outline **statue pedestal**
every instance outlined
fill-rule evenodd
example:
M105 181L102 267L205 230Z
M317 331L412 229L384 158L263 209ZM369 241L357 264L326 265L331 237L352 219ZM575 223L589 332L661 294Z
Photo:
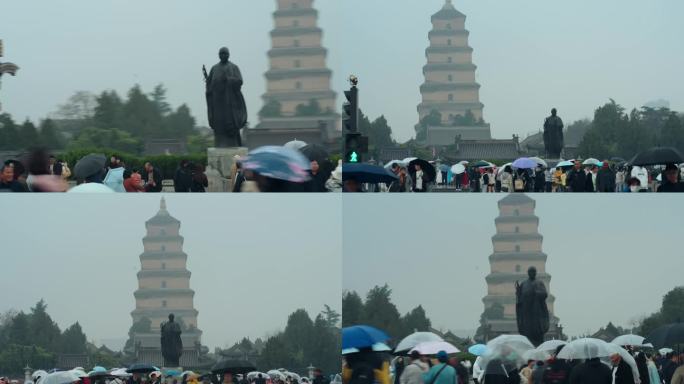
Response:
M206 172L209 185L206 192L231 192L233 184L231 169L235 162L234 156L238 156L242 157L246 156L248 152L248 148L244 147L218 148L211 147L207 149L208 161Z

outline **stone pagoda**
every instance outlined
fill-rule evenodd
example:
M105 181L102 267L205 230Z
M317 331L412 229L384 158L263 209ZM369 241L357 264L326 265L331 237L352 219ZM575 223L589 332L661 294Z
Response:
M336 93L330 89L332 72L326 65L327 50L322 46L322 30L317 26L318 12L313 7L313 0L277 0L277 9L274 13L275 27L271 32L272 48L268 53L270 68L266 73L267 89L263 97L264 105L259 114L260 122L256 127L245 129L244 134L249 147L253 148L265 145L281 145L293 140L298 140L332 147L341 136L340 116L336 111Z
M543 238L538 231L539 219L534 213L536 202L525 194L510 194L498 202L500 215L495 219L496 233L492 238L493 252L489 257L491 272L486 278L488 291L483 300L485 308L480 329L477 336L479 340L487 341L502 334L517 334L515 283L526 281L528 267L535 266L538 272L537 279L544 283L549 293L547 303L550 314L550 327L545 339L563 339L562 329L559 325L559 319L554 316L554 307L555 297L550 294L550 283L551 277L546 271L547 255L541 251Z
M136 362L153 364L160 367L164 364L161 352L160 325L167 320L170 313L175 314L175 321L181 323L183 345L184 349L180 361L183 367L198 367L200 355L205 354L201 345L201 332L197 327L198 312L193 305L194 292L190 287L191 273L186 269L187 255L182 250L184 239L179 233L181 222L168 213L164 199L162 197L158 213L145 222L147 233L143 240L144 252L140 255L141 269L138 273L138 288L135 292L136 309L132 312L133 324L127 349L135 356Z
M431 17L433 28L428 34L430 45L426 50L427 63L423 68L425 81L420 88L422 102L418 105L419 123L434 111L441 115L441 125L428 125L425 139L426 145L439 146L452 145L458 137L462 140L486 140L491 139L490 126L483 121L483 105L479 98L479 85L476 81L475 71L477 67L473 64L472 57L473 50L468 43L469 32L465 29L466 16L454 7L451 0L446 0L442 9Z

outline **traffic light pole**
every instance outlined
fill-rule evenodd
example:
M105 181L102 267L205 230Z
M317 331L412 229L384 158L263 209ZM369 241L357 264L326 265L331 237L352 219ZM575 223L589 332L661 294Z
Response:
M344 163L362 163L362 154L367 151L367 137L364 137L359 131L359 101L358 80L356 76L352 75L349 79L351 86L349 90L344 92L346 101L343 105L343 117L344 149L343 147Z

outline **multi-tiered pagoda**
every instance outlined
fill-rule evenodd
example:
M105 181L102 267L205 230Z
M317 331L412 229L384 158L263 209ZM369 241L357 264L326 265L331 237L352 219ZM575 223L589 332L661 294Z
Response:
M428 126L425 140L428 145L452 145L458 135L463 140L491 140L490 127L483 120L483 105L479 98L480 85L476 81L476 67L473 63L472 56L473 51L468 42L469 33L465 28L466 16L454 7L451 0L447 0L441 10L431 17L433 28L428 34L430 45L426 50L427 63L423 69L425 81L420 88L422 101L418 106L419 122L432 113L437 112L441 115L441 124Z
M183 252L183 238L179 233L181 222L168 213L164 199L162 197L159 212L145 223L147 232L143 240L144 252L140 255L141 269L138 273L138 288L135 292L136 308L131 314L133 319L132 349L137 362L153 364L161 367L163 363L160 338L160 326L172 312L175 316L175 321L181 323L184 350L179 363L184 367L196 367L199 363L199 358L202 353L201 340L201 332L197 327L198 312L193 305L194 292L190 287L191 272L186 268L187 254Z
M523 194L510 194L498 202L500 215L495 219L496 233L492 238L494 252L489 257L491 272L486 278L488 292L484 298L485 312L480 337L486 341L502 334L517 334L515 282L524 282L527 278L527 269L533 265L538 270L537 279L543 282L549 292L551 276L546 272L547 255L541 251L543 238L538 231L539 219L534 212L536 204L534 200ZM555 297L549 293L547 301L550 317L550 326L546 339L562 339L562 330L558 325L559 319L554 316L554 307Z
M253 148L265 145L280 145L295 139L309 143L332 145L341 135L340 117L336 112L336 93L331 90L332 71L326 65L327 50L322 46L322 30L317 26L318 12L313 6L313 0L277 0L277 9L274 13L275 27L271 32L272 48L268 53L270 68L265 75L267 82L267 90L263 97L264 105L259 114L260 123L256 127L245 130L248 147Z

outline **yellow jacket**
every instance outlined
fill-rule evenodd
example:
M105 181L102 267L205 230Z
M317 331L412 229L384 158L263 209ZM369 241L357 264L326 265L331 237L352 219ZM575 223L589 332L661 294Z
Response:
M391 384L390 375L389 362L385 361L380 369L374 369L374 374L376 383L381 384ZM352 377L353 370L345 363L342 370L342 376L343 384L348 384Z

